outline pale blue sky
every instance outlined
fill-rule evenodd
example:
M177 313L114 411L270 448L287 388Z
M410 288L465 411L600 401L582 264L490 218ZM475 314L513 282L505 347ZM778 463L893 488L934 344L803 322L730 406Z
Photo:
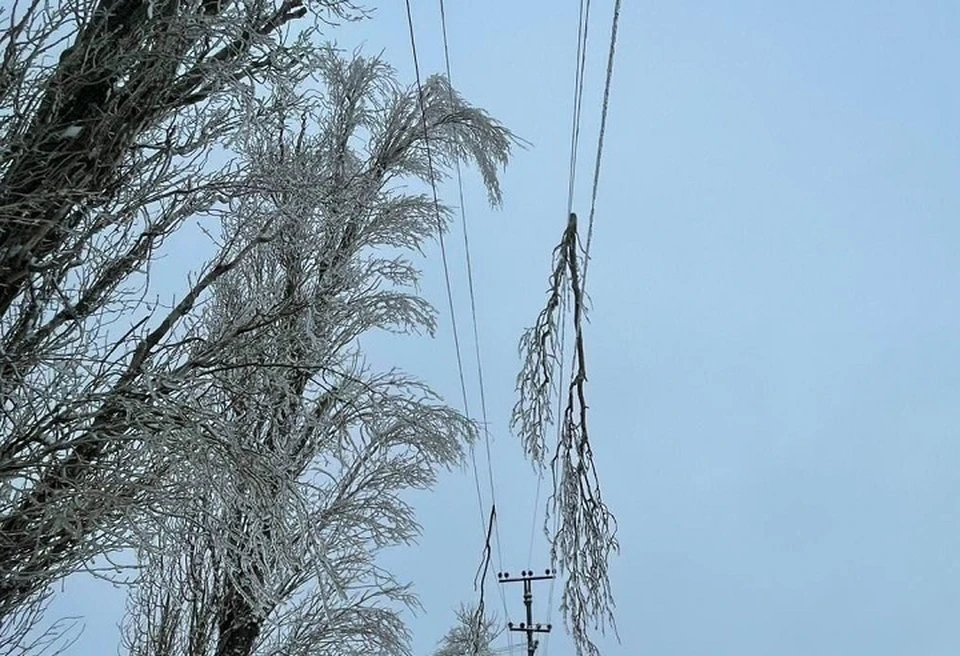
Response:
M954 299L960 286L960 184L960 91L954 70L960 57L960 2L633 2L625 0L590 278L594 308L587 338L593 439L607 500L620 520L622 553L613 566L622 644L603 640L603 654L669 656L947 655L960 648L960 441L960 315ZM517 369L516 340L542 305L550 254L564 224L577 2L447 2L454 83L470 101L482 106L535 146L519 153L504 177L505 207L490 212L475 176L467 176L467 197L489 412L495 435L497 490L505 568L544 567L546 547L538 535L528 564L535 481L506 428ZM417 495L425 532L420 548L393 551L387 560L417 585L427 612L411 620L417 654L426 654L449 625L455 605L473 599L472 579L482 545L472 473L447 476L436 493ZM435 258L426 264L425 290L445 315L437 341L370 342L379 362L400 364L432 382L456 405L459 391L440 272ZM611 2L595 2L576 211L586 214ZM413 81L403 2L383 3L374 20L330 34L344 45L379 52ZM112 653L120 608L114 595L78 584L59 607L88 612L88 632L74 654ZM435 2L415 2L418 43L424 73L443 69L439 16ZM459 231L450 240L462 334L470 336ZM572 656L568 638L557 633L542 654ZM509 589L511 619L522 617L520 590Z

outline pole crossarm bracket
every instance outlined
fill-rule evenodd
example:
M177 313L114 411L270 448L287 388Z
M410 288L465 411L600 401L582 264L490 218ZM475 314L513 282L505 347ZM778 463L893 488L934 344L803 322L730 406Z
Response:
M511 577L509 572L502 572L497 575L499 584L506 583L523 582L523 597L526 613L526 621L517 625L510 621L507 626L510 631L522 632L527 634L527 656L534 656L539 643L533 636L537 633L549 633L553 626L548 623L534 623L532 604L533 600L532 585L533 581L550 580L555 578L555 570L547 569L544 574L537 575L531 570L524 570L519 577Z

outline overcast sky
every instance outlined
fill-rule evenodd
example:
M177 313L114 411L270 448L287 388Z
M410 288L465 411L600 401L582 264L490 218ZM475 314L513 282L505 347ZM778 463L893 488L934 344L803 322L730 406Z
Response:
M607 501L619 519L622 552L613 569L622 644L603 639L603 654L667 656L952 655L960 648L960 441L960 316L955 298L960 287L960 93L955 68L960 59L960 4L953 2L635 2L625 0L590 275L593 312L587 338L592 435ZM552 250L564 226L577 2L447 2L454 85L532 144L504 174L505 208L489 211L476 175L468 174L466 208L469 220L489 415L495 437L495 473L504 569L547 566L546 543L537 532L530 552L536 481L506 429L518 366L516 340L542 306ZM454 607L474 599L473 578L483 544L472 472L448 475L435 493L416 495L425 531L420 547L392 551L386 562L417 584L426 612L412 619L417 654L427 654L452 621ZM378 364L399 364L428 380L458 406L459 388L438 262L425 263L425 291L443 312L442 332L434 342L369 340ZM593 3L581 162L575 210L585 217L612 0ZM113 653L123 601L118 594L75 580L56 609L87 615L87 631L73 654ZM413 81L403 2L382 3L373 21L330 33L344 45L379 52ZM439 15L434 2L415 2L417 38L424 73L443 68ZM449 240L461 334L471 335L459 231ZM538 654L573 656L569 640L559 631ZM510 620L522 619L521 590L506 589ZM546 607L549 585L535 590L538 616L560 618ZM496 594L487 603L502 616L503 604ZM467 370L475 408L476 380Z

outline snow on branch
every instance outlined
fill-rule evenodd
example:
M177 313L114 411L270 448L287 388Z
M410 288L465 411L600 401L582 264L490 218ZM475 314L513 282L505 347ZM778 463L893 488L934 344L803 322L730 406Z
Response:
M609 577L609 559L618 549L616 520L603 501L588 431L586 393L587 372L584 333L586 318L586 296L582 286L581 263L576 215L572 213L560 243L555 249L546 305L532 328L525 331L520 340L520 351L523 362L517 381L519 398L512 413L511 426L520 438L525 451L537 468L545 468L548 452L547 431L555 422L552 405L557 394L563 407L556 442L550 462L554 490L548 502L544 529L551 543L551 557L565 579L561 600L561 609L579 655L599 656L599 651L589 635L591 631L609 626L615 632L614 604ZM565 353L562 323L566 318L564 309L572 316L574 354L569 378L562 380Z
M416 292L419 273L406 258L435 236L449 209L407 189L409 182L431 183L424 140L429 139L434 173L444 174L457 158L487 169L488 192L498 200L497 173L514 141L510 132L459 97L437 92L426 102L428 124L425 137L415 89L398 85L392 70L377 59L347 58L330 46L315 53L324 87L307 104L292 86L266 99L256 109L256 120L239 144L259 193L245 196L223 220L223 236L239 245L261 240L252 252L214 283L202 315L190 333L191 347L180 368L186 380L182 402L205 412L202 422L185 425L152 443L169 457L168 486L179 490L157 514L161 519L140 547L145 573L128 613L126 639L132 654L370 654L409 655L409 635L399 612L418 603L408 586L376 564L380 549L415 541L421 529L403 491L432 487L440 470L461 465L478 428L414 377L394 370L374 372L365 363L358 339L372 330L430 334L435 326L434 310Z
M493 643L499 634L496 619L484 613L482 609L478 607L461 606L456 615L456 623L445 635L433 656L493 656L494 652Z

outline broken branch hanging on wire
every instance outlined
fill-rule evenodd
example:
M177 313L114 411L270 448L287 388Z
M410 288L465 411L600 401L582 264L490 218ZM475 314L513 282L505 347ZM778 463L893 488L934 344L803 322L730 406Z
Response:
M587 380L583 325L586 319L586 297L581 274L582 268L576 215L572 212L560 243L555 249L547 302L533 326L523 333L519 347L523 363L517 382L519 398L512 412L511 427L520 438L527 455L538 469L546 468L546 431L554 422L551 406L555 394L562 394L563 376L564 340L560 330L567 315L572 315L574 355L557 441L550 464L553 481L553 493L548 501L544 529L551 543L551 559L565 578L560 608L574 640L578 655L599 656L599 651L589 636L589 626L603 630L608 625L617 633L613 610L615 606L611 590L608 568L610 556L619 550L616 519L602 501L600 486L588 433L585 388ZM556 520L553 530L549 527L551 516Z

